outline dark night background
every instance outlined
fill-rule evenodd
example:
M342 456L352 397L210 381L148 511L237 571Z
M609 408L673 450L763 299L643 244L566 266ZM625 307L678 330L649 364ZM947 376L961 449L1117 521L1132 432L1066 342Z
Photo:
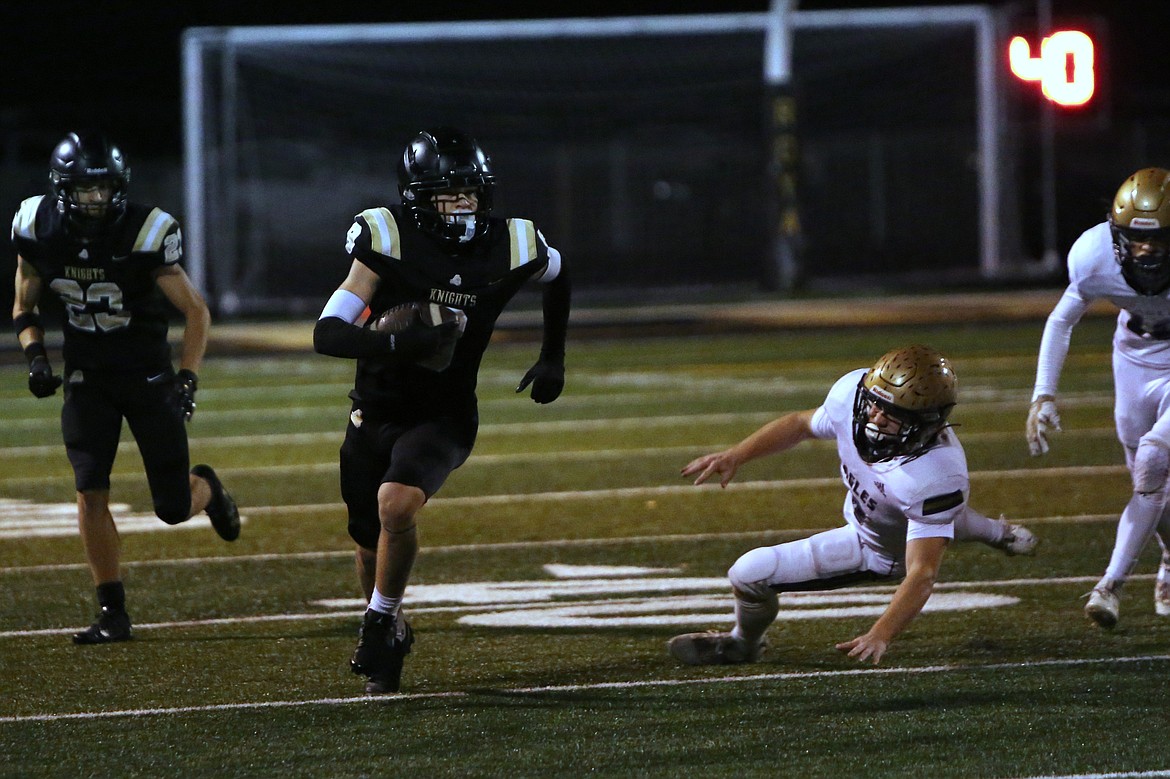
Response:
M7 214L22 198L45 190L44 170L53 144L69 129L100 126L117 140L132 160L182 157L180 38L185 28L242 26L587 17L767 11L768 0L674 0L670 2L559 2L535 7L530 2L328 3L304 4L214 0L181 3L109 2L3 3L0 10L6 42L0 51L3 75L0 105L0 164L4 179L0 206ZM1170 53L1170 0L1051 0L1054 25L1102 25L1099 72L1103 122L1116 133L1136 118L1158 117L1162 128L1170 116ZM1102 154L1098 175L1074 177L1067 164L1059 173L1061 254L1102 208L1128 170L1114 170ZM955 5L935 2L804 0L796 4L799 10ZM1097 154L1088 133L1076 130L1059 134L1058 164ZM1009 12L1014 32L1035 35L1036 1L985 3ZM1170 159L1152 159L1143 164L1170 166ZM181 202L159 203L181 213ZM1167 148L1161 138L1151 148Z
M68 129L83 124L101 125L138 151L152 154L177 149L180 137L180 35L185 28L199 26L277 25L575 17L767 11L769 3L759 0L671 0L667 2L586 2L567 0L538 6L528 2L453 2L441 0L419 3L281 3L216 0L169 3L65 0L56 2L3 3L0 12L5 41L0 51L4 79L0 115L5 155L47 156L53 142ZM1170 3L1165 0L1051 0L1055 22L1094 16L1108 19L1111 110L1121 122L1129 112L1170 112ZM953 5L938 2L801 0L796 6L802 10ZM1017 10L1023 27L1036 10L1034 2L996 2L989 5Z

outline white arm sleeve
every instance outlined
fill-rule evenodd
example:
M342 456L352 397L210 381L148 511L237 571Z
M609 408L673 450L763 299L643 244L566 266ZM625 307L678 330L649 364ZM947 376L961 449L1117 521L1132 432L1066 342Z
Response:
M344 289L338 289L332 295L326 304L319 318L334 317L341 319L351 324L355 324L365 311L367 304L358 296Z
M1039 352L1036 377L1032 400L1042 395L1049 395L1055 397L1061 371L1068 352L1073 328L1081 319L1090 304L1069 286L1064 293L1046 321Z
M559 275L561 267L561 256L558 250L550 246L547 249L549 259L546 268L540 276L536 277L537 282L546 283L553 281Z

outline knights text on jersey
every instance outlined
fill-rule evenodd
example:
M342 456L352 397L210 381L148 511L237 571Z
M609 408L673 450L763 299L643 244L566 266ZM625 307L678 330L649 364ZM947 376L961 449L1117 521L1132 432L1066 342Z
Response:
M129 203L123 217L113 225L107 237L84 244L71 237L55 199L39 195L24 201L13 219L12 237L17 252L35 271L43 283L42 306L49 291L63 306L65 370L159 371L172 367L168 341L168 305L153 276L155 269L180 262L182 255L180 226L173 217L160 209Z
M450 254L434 239L419 229L400 206L367 209L357 216L347 235L346 247L351 257L371 268L381 280L370 306L370 321L389 308L408 302L429 302L461 310L468 318L450 365L440 373L415 364L406 365L359 359L355 392L360 400L405 413L449 410L455 413L474 413L477 372L496 322L506 305L525 283L544 272L549 266L549 247L530 220L492 218L486 238L467 253Z
M813 417L812 426L817 438L835 438L841 463L841 474L847 490L844 506L844 518L856 528L863 544L895 560L904 560L906 541L928 537L954 538L954 520L966 509L969 483L965 452L952 430L941 433L940 443L919 457L901 458L870 464L861 459L853 440L852 422L855 393L866 369L859 369L847 374L836 382Z
M1170 339L1142 336L1141 331L1170 331L1170 291L1150 296L1139 294L1125 282L1115 256L1109 223L1103 222L1084 232L1073 244L1068 254L1069 288L1088 304L1097 299L1107 299L1120 309L1114 342L1120 352L1136 363L1155 368L1170 367ZM1133 328L1128 326L1133 318Z

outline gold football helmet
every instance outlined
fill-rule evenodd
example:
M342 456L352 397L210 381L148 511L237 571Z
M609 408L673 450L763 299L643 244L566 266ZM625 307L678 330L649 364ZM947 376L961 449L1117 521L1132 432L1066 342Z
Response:
M921 345L912 345L891 350L881 357L859 382L855 398L853 421L854 442L862 459L871 464L899 457L917 457L934 445L940 432L946 427L946 420L957 400L957 378L949 361L933 348ZM871 410L875 405L888 417L900 423L896 432L882 431L870 418Z
M1170 170L1159 168L1146 168L1133 173L1120 187L1114 199L1109 218L1115 255L1127 284L1141 295L1158 295L1170 287Z

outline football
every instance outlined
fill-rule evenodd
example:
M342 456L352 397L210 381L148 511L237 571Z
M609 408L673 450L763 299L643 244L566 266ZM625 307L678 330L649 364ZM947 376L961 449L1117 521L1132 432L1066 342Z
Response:
M412 302L393 307L385 311L370 323L370 329L383 332L396 333L404 331L411 326L422 322L422 317L420 311L420 304Z
M456 342L466 329L467 317L463 311L438 304L412 302L393 307L385 311L370 323L370 329L384 332L399 333L413 326L433 327L446 322L456 322L458 326L454 338L444 344L438 352L428 358L418 361L418 365L437 372L447 368L453 358Z

